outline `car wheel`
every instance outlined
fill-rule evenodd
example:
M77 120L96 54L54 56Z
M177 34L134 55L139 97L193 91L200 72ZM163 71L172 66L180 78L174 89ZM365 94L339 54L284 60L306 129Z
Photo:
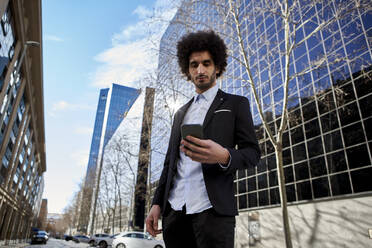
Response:
M153 248L164 248L160 245L157 245Z
M107 248L107 243L105 241L102 241L99 243L99 247L102 248Z
M91 240L90 242L89 240L89 245L92 247L96 246L95 245L95 241Z
M117 245L116 248L125 248L127 247L123 244L121 243Z

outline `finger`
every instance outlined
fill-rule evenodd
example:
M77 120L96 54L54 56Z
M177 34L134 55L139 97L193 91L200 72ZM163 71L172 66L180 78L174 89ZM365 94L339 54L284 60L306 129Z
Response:
M208 163L212 163L212 161L209 161L208 156L194 152L190 150L183 147L180 147L180 150L188 157L192 160L198 162L204 163L204 162Z
M208 148L204 147L201 147L197 145L193 144L186 140L182 140L181 143L182 145L186 147L190 150L197 153L204 154L208 154Z
M146 221L146 228L149 233L154 236L155 233L153 228L152 225L152 218L150 217L148 217Z
M180 149L186 156L190 157L192 155L192 151L189 149L184 148L186 147L180 147Z
M185 155L189 157L191 160L199 162L206 162L208 159L208 157L202 154L197 153L193 151L186 149L183 148L184 150Z
M191 160L192 159L194 161L202 163L207 162L209 162L207 157L201 155L196 153L192 153L192 154L193 155L189 156Z
M205 147L209 146L208 145L206 141L207 140L203 140L192 136L188 136L186 137L188 141L200 146Z
M181 144L180 148L186 149L186 148L190 149L189 145L190 147L190 143L183 139L182 141L181 139Z
M158 229L158 218L156 217L154 217L154 221L153 226L155 231L159 230Z

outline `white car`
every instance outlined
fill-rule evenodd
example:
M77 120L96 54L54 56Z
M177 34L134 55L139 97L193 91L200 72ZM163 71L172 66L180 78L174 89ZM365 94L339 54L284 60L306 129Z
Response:
M152 237L151 236L141 232L136 232L132 231L134 232L127 232L121 233L114 238L112 244L112 248L165 248L165 243L161 240L157 240Z
M112 245L113 240L116 236L120 234L119 232L118 234L117 234L110 236L109 235L95 238L95 245L98 245L99 248L107 248L107 247Z
M88 236L84 235L76 235L74 236L73 236L72 240L77 243L81 243L80 242L84 243L88 243L90 239Z

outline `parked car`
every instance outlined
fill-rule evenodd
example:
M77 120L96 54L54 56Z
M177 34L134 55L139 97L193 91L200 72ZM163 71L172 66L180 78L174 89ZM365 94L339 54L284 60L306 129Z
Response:
M111 236L105 237L101 237L96 239L95 241L96 245L98 245L99 248L107 248L107 247L112 245L113 240L116 236L120 234L120 233L116 234L115 234Z
M46 232L44 231L37 231L33 233L31 239L31 244L38 243L42 243L46 244L48 240L48 236Z
M165 243L161 240L157 240L155 239L151 236L141 232L125 232L117 235L113 240L112 244L112 248L165 248Z
M109 234L95 234L91 236L89 242L87 242L91 245L89 246L96 246L98 243L95 241L98 239L111 237L110 236Z
M88 236L84 235L76 235L74 236L73 237L73 241L77 243L81 243L80 242L84 243L88 243L90 239Z
M65 234L64 237L64 238L66 241L73 240L73 237L70 235Z

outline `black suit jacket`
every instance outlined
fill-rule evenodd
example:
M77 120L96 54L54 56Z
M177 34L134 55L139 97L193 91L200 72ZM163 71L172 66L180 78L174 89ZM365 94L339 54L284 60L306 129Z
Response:
M244 97L236 95L228 94L218 89L217 94L210 107L203 123L204 138L212 140L224 147L227 148L231 156L231 162L228 169L222 169L219 164L202 164L202 169L206 187L210 202L217 213L229 216L233 216L238 214L236 203L234 196L234 185L233 181L236 170L256 166L260 157L260 151L253 127L253 123L248 100ZM193 99L179 109L175 115L170 138L169 144L164 163L164 167L153 200L152 204L160 205L163 214L169 195L170 190L173 185L173 179L176 174L177 166L177 162L180 152L179 148L181 139L180 127L183 119Z

